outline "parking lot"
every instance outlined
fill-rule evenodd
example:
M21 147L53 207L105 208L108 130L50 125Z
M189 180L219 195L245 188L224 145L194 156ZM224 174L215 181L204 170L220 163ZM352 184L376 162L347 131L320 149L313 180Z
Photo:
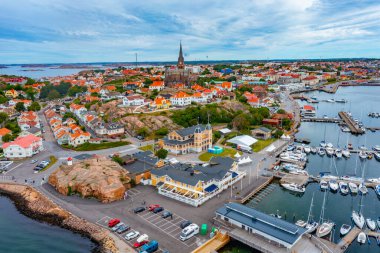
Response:
M156 214L152 212L148 212L147 210L136 215L138 215L138 216L151 224L164 233L175 239L186 247L192 247L196 246L200 243L200 239L197 235L185 241L181 241L179 238L180 234L182 230L180 227L180 223L187 220L177 214L173 213L173 217L171 218L169 217L165 219L161 217L162 213L158 213Z
M133 245L136 241L137 237L131 240L127 240L124 238L126 234L135 230L132 228L127 231L121 234L115 233L117 232L111 232L113 233L117 236L123 241L130 246L133 247ZM110 230L108 226L108 222L113 219L113 218L106 216L97 221L96 223L105 228ZM160 247L159 248L157 251L154 251L158 253L162 253L166 252L165 250ZM154 240L158 241L158 243L160 243L159 240L155 239L156 238L151 238L151 236L152 235L148 234L149 238L149 241ZM121 220L121 222L128 224L126 221ZM142 231L139 231L141 236L142 233L143 235ZM136 231L138 231L137 229Z

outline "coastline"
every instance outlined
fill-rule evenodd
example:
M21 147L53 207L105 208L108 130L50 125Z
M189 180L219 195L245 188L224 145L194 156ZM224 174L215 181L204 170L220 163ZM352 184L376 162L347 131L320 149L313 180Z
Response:
M116 253L120 251L115 242L114 237L109 231L85 220L80 218L61 208L33 188L29 186L13 183L0 183L0 195L7 197L12 200L19 212L28 217L35 220L64 228L81 235L89 239L97 245L92 251L95 253Z

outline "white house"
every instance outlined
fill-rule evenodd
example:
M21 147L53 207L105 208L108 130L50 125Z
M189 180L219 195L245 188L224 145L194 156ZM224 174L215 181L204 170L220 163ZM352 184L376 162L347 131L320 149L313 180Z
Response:
M139 95L132 95L124 97L123 98L123 106L139 106L147 104L149 102L145 102L145 98L143 96Z
M186 106L191 104L192 98L190 95L182 91L180 91L175 94L175 95L170 98L170 101L173 106Z
M3 143L2 147L4 152L4 156L8 158L22 158L31 157L36 154L43 150L43 147L42 138L36 136L32 134L23 137L19 137L15 139L15 140L11 142Z

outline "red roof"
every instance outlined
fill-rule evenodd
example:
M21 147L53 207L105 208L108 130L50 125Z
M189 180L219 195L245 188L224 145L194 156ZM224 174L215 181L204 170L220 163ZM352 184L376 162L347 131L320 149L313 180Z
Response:
M34 143L38 142L42 139L41 138L36 136L32 134L30 134L24 137L19 137L14 140L15 141L4 143L2 146L3 150L4 149L12 145L15 145L20 146L24 148L28 148L29 147Z
M303 109L306 110L314 110L316 109L312 106L308 105L304 105Z

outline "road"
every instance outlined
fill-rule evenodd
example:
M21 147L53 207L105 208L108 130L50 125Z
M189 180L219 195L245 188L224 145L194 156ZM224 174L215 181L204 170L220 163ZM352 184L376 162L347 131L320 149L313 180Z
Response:
M275 160L265 152L249 154L253 161L250 165L240 166L240 170L246 171L247 176L225 191L218 196L208 201L199 207L193 207L178 201L159 195L154 187L139 185L129 191L127 199L108 204L104 204L92 199L84 199L77 196L63 196L47 183L48 176L69 157L74 157L83 154L95 154L105 156L115 153L132 154L138 152L138 147L152 143L150 142L142 142L133 138L130 145L103 150L95 151L80 152L64 149L57 144L44 116L39 116L45 128L44 141L44 150L32 158L14 162L5 175L14 177L14 181L21 183L26 183L34 187L58 205L74 214L91 222L104 226L109 219L117 217L130 226L141 233L147 233L151 239L156 239L159 243L161 249L167 249L171 252L190 252L208 239L208 237L199 235L184 242L178 240L180 231L179 223L184 220L189 220L200 225L206 223L211 228L216 209L226 203L239 197L244 190L257 184L263 180L262 174L264 168L268 168ZM173 220L166 220L157 215L146 212L137 215L132 212L132 208L142 205L143 201L147 204L159 204L173 213ZM58 158L57 163L42 173L34 173L33 169L36 164L31 163L31 159L48 160L52 154ZM190 154L186 156L181 156L181 160L194 161L196 155ZM124 243L129 243L123 238Z

